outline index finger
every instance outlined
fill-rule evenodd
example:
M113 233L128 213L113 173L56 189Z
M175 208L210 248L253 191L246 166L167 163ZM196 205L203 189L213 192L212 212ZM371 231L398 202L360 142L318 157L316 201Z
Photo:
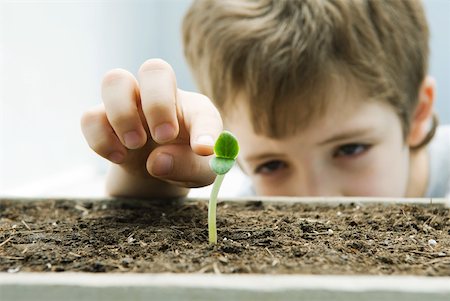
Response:
M196 154L205 156L213 154L213 150L215 142L223 129L223 123L219 112L210 100L206 96L192 92L188 92L178 89L180 97L180 105L183 112L184 120L186 128L190 135L190 144L192 149Z
M147 122L153 140L159 143L164 143L173 140L178 136L179 130L179 126L177 116L177 92L175 74L171 66L166 62L160 59L149 59L141 67L138 74L142 110Z

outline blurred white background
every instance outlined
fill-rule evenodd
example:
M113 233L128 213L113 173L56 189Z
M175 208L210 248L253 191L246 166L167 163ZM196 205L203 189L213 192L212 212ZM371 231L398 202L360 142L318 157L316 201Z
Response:
M100 102L100 84L103 74L110 69L120 67L136 73L141 63L152 57L161 57L173 66L177 75L178 85L183 89L196 90L182 54L180 30L182 17L190 3L188 0L108 1L0 1L0 195L35 196L103 196L103 183L108 164L90 150L81 135L79 120L84 110ZM437 109L442 123L450 123L450 55L450 0L426 0L425 4L432 33L430 72L438 81ZM222 190L224 196L233 194L232 188L243 179L237 174L227 177ZM191 195L207 195L208 188L194 191Z

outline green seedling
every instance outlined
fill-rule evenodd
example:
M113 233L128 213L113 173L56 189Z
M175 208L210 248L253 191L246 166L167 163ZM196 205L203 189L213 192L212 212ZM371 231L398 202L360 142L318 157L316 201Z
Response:
M216 219L217 197L225 175L233 166L239 151L239 146L237 140L234 135L227 131L223 131L216 140L214 147L214 152L215 156L210 159L210 168L217 174L212 189L209 202L208 213L208 220L209 242L211 244L217 244L217 238Z

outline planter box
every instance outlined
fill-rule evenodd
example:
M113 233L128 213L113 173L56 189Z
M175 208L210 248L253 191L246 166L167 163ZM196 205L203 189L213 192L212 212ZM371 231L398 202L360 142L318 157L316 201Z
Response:
M208 246L201 229L207 234L205 215L206 200L193 200L158 203L135 200L43 200L40 213L50 220L44 222L32 217L37 211L29 206L34 200L0 200L0 266L4 272L0 274L0 300L189 300L450 300L450 220L448 199L312 198L259 198L230 199L219 204L218 215L219 244L214 247ZM262 224L269 214L273 220L271 228L245 228L235 216ZM255 253L254 265L245 262L247 269L236 268L235 262L259 250L266 251L265 257L257 257ZM161 239L178 234L179 241L189 246L182 254L177 254L180 244L161 246ZM110 238L94 226L107 224L105 229L122 233L124 239ZM99 261L80 264L82 258L90 253L99 254ZM184 224L193 222L192 228L200 227L199 231L190 236ZM101 243L91 241L84 234L98 233ZM78 214L75 225L67 218L66 213ZM402 256L390 258L387 254L397 252L406 248ZM11 210L16 205L23 210L23 216ZM386 211L386 221L374 213ZM59 249L69 251L62 257L55 253ZM168 257L152 253L153 246ZM84 243L75 249L71 239ZM285 235L294 240L285 242L278 240ZM165 267L164 259L174 263L174 267ZM387 238L375 236L377 232L386 233ZM337 224L334 214L343 221L343 225ZM367 270L360 270L359 264L368 266ZM133 257L122 258L122 252ZM144 272L149 268L156 270L150 273ZM72 230L67 231L66 225L72 225ZM97 274L82 271L107 272ZM142 255L136 252L141 247Z
M128 274L104 275L83 273L71 274L57 274L27 273L11 275L0 274L0 300L13 300L17 301L26 300L66 300L103 300L107 301L120 300L242 300L341 300L349 301L374 300L411 301L438 300L446 301L450 300L450 277L433 278L425 277L389 276L354 276L280 275L275 276L257 275L203 275L181 274Z

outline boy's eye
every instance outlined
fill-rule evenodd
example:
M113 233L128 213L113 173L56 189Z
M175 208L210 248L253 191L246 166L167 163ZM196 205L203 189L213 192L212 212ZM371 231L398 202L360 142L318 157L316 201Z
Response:
M338 147L333 154L333 157L351 157L359 155L363 153L369 149L371 145L363 144L351 143L353 144L346 144Z
M287 167L286 163L282 162L284 161L277 160L274 160L267 162L260 165L255 169L255 173L258 174L268 175L275 172L283 169Z

